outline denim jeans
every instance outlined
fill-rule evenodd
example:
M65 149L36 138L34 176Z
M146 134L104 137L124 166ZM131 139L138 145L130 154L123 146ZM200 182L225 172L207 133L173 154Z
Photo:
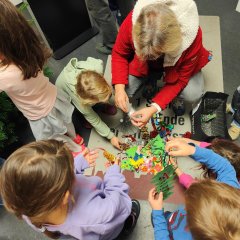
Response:
M115 18L112 13L109 7L108 0L86 0L86 5L89 13L92 18L96 23L102 35L103 43L106 47L112 48L115 42L116 38L118 32Z

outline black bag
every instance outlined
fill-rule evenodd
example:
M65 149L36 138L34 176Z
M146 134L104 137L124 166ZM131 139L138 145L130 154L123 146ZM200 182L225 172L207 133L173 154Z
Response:
M216 137L221 138L229 138L227 126L226 115L226 104L228 95L224 93L210 92L206 92L202 98L200 105L196 112L193 113L191 121L192 131L192 136L191 138L196 140L203 141L209 141Z

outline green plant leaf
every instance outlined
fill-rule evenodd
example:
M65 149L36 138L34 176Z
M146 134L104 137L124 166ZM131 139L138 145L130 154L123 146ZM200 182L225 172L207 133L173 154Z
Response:
M43 71L44 75L49 78L50 77L54 75L52 74L54 74L52 69L48 66L44 66Z

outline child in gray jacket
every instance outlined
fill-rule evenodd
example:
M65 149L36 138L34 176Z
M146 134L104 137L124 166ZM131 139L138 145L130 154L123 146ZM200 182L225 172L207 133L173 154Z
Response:
M78 110L82 113L85 118L95 129L98 134L109 139L112 145L120 150L120 144L119 140L110 129L102 120L96 112L92 108L95 104L100 103L107 103L112 94L112 88L106 81L102 75L103 73L103 64L102 60L88 57L86 61L78 61L76 57L70 60L70 61L57 78L56 82L56 86L60 89L67 93L71 98L72 102ZM116 110L114 106L110 106L115 112L116 114ZM115 114L113 110L111 114Z

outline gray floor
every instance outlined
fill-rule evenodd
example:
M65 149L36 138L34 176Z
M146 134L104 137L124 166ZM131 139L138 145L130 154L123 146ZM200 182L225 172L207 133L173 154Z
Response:
M224 86L225 92L230 95L229 100L230 101L233 92L240 83L240 17L240 13L236 12L235 9L237 5L237 0L196 0L199 10L200 15L220 16L221 26L222 55L223 63L223 70ZM22 222L18 220L13 216L9 215L4 209L0 209L0 240L12 239L13 240L21 240L34 239L38 240L43 239L47 239L44 236L33 231ZM54 71L54 75L52 79L53 83L61 70L72 57L76 57L80 60L83 60L90 56L103 59L105 63L107 58L105 55L100 54L95 51L95 44L101 40L99 35L90 40L67 56L61 60L57 61L53 59L50 61L49 65ZM143 210L138 225L133 234L129 239L135 240L146 239L153 239L152 230L150 223L149 225L150 208L146 202L141 202ZM77 129L86 139L89 135L89 131L84 130L79 124L75 124ZM21 135L24 136L26 142L30 141L32 138L31 132L26 136L26 131ZM139 236L139 229L143 228L146 230L146 234ZM173 209L175 206L167 204L166 209ZM79 114L75 113L75 118L77 118ZM231 121L231 117L229 116L229 121ZM240 139L236 142L240 143Z

